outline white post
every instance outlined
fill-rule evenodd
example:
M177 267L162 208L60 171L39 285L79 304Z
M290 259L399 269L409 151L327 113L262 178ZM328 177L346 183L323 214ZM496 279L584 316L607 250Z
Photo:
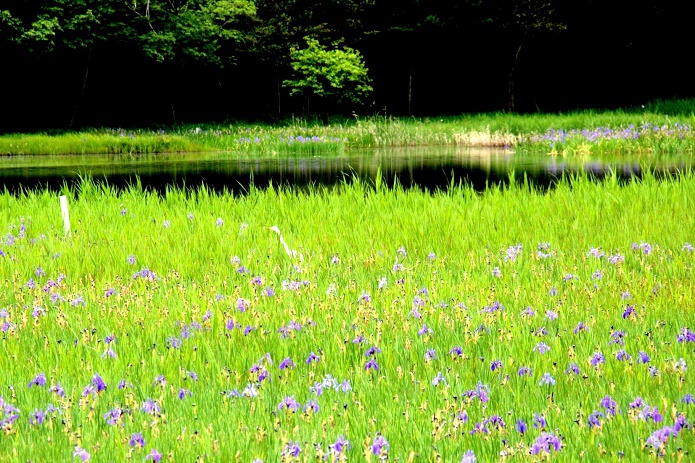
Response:
M70 223L67 198L64 194L60 198L61 211L63 219L64 225L65 235L67 236L70 232Z

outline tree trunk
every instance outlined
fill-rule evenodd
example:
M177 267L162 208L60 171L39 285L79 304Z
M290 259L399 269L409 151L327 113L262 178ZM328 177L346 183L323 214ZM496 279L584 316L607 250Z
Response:
M84 96L85 90L87 85L89 73L89 69L91 62L91 57L92 53L93 45L90 45L88 51L87 60L84 78L82 88L79 96L74 108L69 124L69 128L73 129L74 122L78 113L79 108Z
M515 70L518 60L520 52L525 42L526 35L525 33L520 42L518 47L510 70L508 86L508 108L507 108L509 112L514 112L515 108Z
M413 70L412 62L411 64L409 74L408 95L408 114L412 116L412 109L411 111L412 105L412 92Z
M278 106L277 107L278 115L282 114L281 113L281 83L279 74L278 73L277 80L277 102Z

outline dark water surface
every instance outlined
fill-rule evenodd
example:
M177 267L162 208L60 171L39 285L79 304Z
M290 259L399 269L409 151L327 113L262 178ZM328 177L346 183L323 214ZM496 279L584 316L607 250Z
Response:
M204 184L212 190L242 193L252 184L261 189L269 185L318 186L332 186L357 177L372 184L380 168L384 185L390 186L397 182L405 188L446 189L452 181L469 183L477 190L484 190L486 186L507 183L512 171L516 179L528 178L529 182L540 187L546 187L565 174L585 172L599 178L614 171L620 178L639 176L647 169L657 174L682 172L695 166L693 156L615 158L577 157L562 157L518 155L501 149L469 148L401 148L374 150L330 157L248 159L229 153L164 154L135 156L72 155L58 156L16 156L0 158L0 181L9 192L33 189L59 190L63 185L76 185L81 178L90 177L96 182L106 182L117 189L136 183L138 179L145 188L163 192L169 187L194 188Z

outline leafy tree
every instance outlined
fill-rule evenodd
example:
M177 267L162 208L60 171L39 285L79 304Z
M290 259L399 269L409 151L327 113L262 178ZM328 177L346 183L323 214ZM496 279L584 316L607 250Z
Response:
M277 112L282 113L282 82L292 71L290 49L300 47L304 43L304 37L311 36L324 43L331 43L339 40L349 46L356 47L375 32L368 25L374 5L374 0L256 0L256 23L253 33L252 51L261 66L261 74L274 74L277 91Z
M16 31L15 41L25 46L31 52L53 52L62 46L71 49L87 49L98 43L134 45L147 56L158 62L191 60L208 64L221 65L231 60L229 44L243 43L248 27L248 21L255 13L255 6L252 0L135 0L127 2L115 0L44 0L31 3L31 7L21 6L0 12L0 27L12 28Z
M230 45L240 44L245 40L248 23L255 13L255 6L252 0L148 0L139 3L135 1L128 8L135 17L132 25L138 34L136 39L147 56L159 62L182 60L188 60L222 66L233 61L233 56L230 52Z
M361 55L358 51L348 47L339 48L338 44L334 43L332 49L328 49L313 38L305 37L306 48L291 48L292 67L294 71L293 79L284 80L283 84L291 89L290 95L300 94L305 97L307 113L309 110L309 97L314 96L331 100L340 103L344 102L361 103L373 89L369 84L368 70L365 66Z
M133 63L137 51L157 64L164 63L176 65L204 65L219 68L234 62L235 56L243 50L243 43L250 28L250 21L256 11L252 0L37 0L32 2L16 2L5 10L0 10L0 39L9 40L26 50L28 56L49 56L61 59L75 57L85 64L80 94L76 99L69 125L72 126L86 88L93 56L102 50L110 56L120 56Z

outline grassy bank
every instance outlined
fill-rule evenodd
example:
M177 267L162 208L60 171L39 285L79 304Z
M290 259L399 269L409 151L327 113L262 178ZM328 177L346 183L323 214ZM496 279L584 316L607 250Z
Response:
M653 461L660 455L674 461L690 458L684 449L695 448L693 422L694 263L692 217L695 175L657 181L650 176L621 185L614 176L597 183L581 177L564 181L544 195L521 185L479 193L463 186L435 195L354 184L332 191L254 190L244 197L172 190L162 197L135 188L119 193L85 182L78 191L68 191L73 233L65 238L56 194L32 191L22 196L0 195L0 353L0 443L4 461L70 461L89 456L94 461L163 459L175 461L343 461L460 461L468 450L482 460L498 457L554 461L598 460ZM296 258L287 254L270 226L278 225Z
M224 151L237 156L302 156L338 154L357 149L400 146L429 146L440 145L506 147L520 153L537 151L558 155L575 155L634 152L657 154L692 153L695 139L692 129L695 119L695 100L656 101L642 108L613 111L582 111L563 114L542 114L520 115L499 113L440 118L359 117L333 121L327 124L295 119L275 125L237 123L178 127L166 130L95 129L57 135L35 134L15 134L0 136L0 155L77 154L136 154L169 152Z

